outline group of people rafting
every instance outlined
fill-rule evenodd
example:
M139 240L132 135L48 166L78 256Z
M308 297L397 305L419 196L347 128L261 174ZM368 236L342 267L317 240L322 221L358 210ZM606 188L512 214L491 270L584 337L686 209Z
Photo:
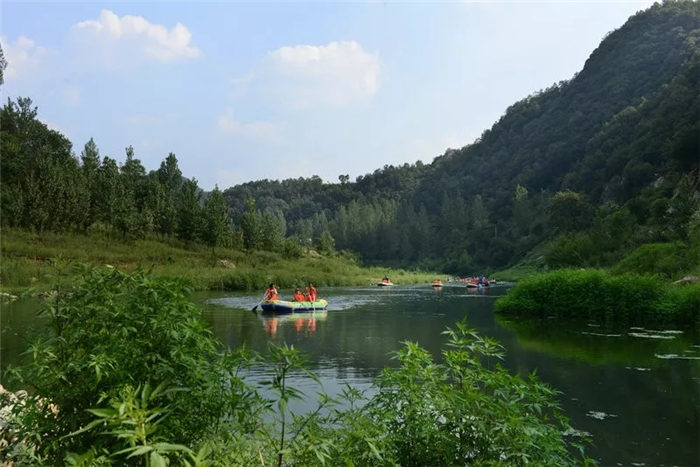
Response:
M292 301L297 302L315 302L317 298L317 291L313 284L310 282L303 293L300 288L296 286ZM266 292L265 300L272 301L279 300L279 295L274 283L270 283L268 288Z
M487 279L484 275L479 275L481 276L469 277L459 278L458 281L461 282L465 282L470 285L478 285L487 286L491 283L496 281Z

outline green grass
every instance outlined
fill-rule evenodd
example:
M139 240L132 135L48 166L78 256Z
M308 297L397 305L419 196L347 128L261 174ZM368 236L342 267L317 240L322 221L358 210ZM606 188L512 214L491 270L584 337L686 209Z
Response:
M286 259L274 252L258 251L249 253L223 248L213 249L198 245L188 247L171 239L125 241L97 233L86 236L50 233L37 234L17 229L3 229L0 247L0 291L16 293L31 287L40 290L47 289L58 283L72 282L79 273L66 266L72 263L86 263L98 266L109 265L128 271L139 269L150 270L157 277L185 279L196 290L264 290L270 282L275 282L281 289L305 285L310 281L320 287L366 285L377 281L387 274L395 284L427 283L441 274L422 272L415 272L378 267L364 268L354 260L340 255L328 255L318 258ZM225 260L235 265L234 269L218 266L219 260Z
M609 324L643 325L652 323L675 324L700 327L700 284L677 286L657 276L632 274L614 275L602 270L559 270L531 276L524 279L507 295L498 299L495 304L498 313L532 317L553 317L585 320L590 323Z

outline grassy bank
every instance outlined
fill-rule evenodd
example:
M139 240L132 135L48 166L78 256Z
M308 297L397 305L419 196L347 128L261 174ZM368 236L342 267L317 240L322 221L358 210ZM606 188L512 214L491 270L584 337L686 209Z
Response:
M601 270L560 270L524 278L508 295L496 300L496 312L520 316L570 318L584 320L591 323L604 324L644 325L653 323L692 326L700 327L700 284L677 286L659 277L633 274L613 275Z
M72 282L78 272L67 266L74 261L96 265L111 265L122 270L131 271L138 269L151 270L154 276L165 278L182 278L196 290L262 290L272 281L282 288L301 286L311 281L320 287L366 285L388 275L395 284L425 283L434 279L437 274L375 267L364 268L353 258L347 255L335 254L318 257L306 255L298 259L286 259L274 252L257 251L249 253L223 248L212 249L197 245L187 247L179 242L171 240L148 240L126 241L101 234L92 234L87 236L51 233L37 234L15 229L3 229L0 247L0 291L15 293L31 287L40 290L48 288L55 283Z

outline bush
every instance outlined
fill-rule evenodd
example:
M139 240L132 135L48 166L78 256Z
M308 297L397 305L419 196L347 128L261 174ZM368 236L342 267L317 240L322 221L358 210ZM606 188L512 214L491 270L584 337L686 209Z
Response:
M581 266L586 266L596 251L591 239L587 234L579 233L572 233L561 236L550 244L545 254L545 262L551 269Z
M303 249L300 242L298 238L294 237L291 237L284 240L282 247L282 254L284 258L291 259L297 259L303 257Z
M19 385L31 387L34 404L20 416L19 437L41 440L36 445L36 457L53 464L61 464L67 453L115 448L114 441L91 431L75 437L64 437L88 424L94 416L87 410L101 406L104 400L119 399L142 383L155 387L166 383L171 391L164 394L162 402L172 407L172 414L162 421L160 428L175 443L193 444L201 440L226 416L231 416L233 394L228 389L238 368L237 359L226 353L201 320L199 311L186 297L187 290L177 281L154 279L141 272L127 274L115 269L105 271L88 270L80 284L46 302L39 313L48 320L43 336L32 344L29 351L33 357L30 364L13 373ZM40 409L48 403L59 409L54 413Z
M584 320L597 323L616 323L628 325L647 325L653 323L674 323L684 325L692 325L696 323L700 308L696 305L695 312L690 311L694 303L700 304L697 298L699 289L692 287L681 288L657 277L628 274L613 276L601 270L560 270L526 277L507 295L498 299L495 304L496 310L501 313L525 316L568 318Z
M677 278L685 272L690 270L698 264L698 259L693 250L681 243L656 243L643 245L632 252L615 266L612 270L613 273L620 274L628 273L649 274L660 274L669 279Z

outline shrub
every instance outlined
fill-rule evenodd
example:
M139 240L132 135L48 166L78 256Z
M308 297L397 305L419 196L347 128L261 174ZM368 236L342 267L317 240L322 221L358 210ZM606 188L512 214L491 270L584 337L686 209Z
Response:
M685 325L691 325L697 321L698 307L693 314L691 309L697 293L695 288L688 288L684 291L655 276L628 274L613 276L601 270L559 270L525 278L507 295L498 299L495 304L496 310L501 313L525 316L569 318L585 320L598 323L616 323L628 325L644 325L652 323L675 323Z
M659 274L669 279L674 278L693 268L698 262L697 256L693 250L681 243L656 243L643 245L635 250L617 264L612 270L616 274L632 273L647 274Z
M63 438L88 424L93 419L88 409L99 407L106 400L122 397L124 392L143 384L154 386L167 383L170 391L163 395L163 403L172 406L172 415L162 421L161 431L167 432L171 442L193 444L203 439L230 411L233 394L227 389L238 367L238 360L224 352L220 344L206 328L199 311L186 297L187 290L177 281L153 279L142 272L127 274L114 269L106 271L87 270L81 283L45 303L40 312L48 321L43 336L32 344L29 351L33 358L29 364L14 373L17 383L32 388L33 404L20 415L19 437L40 440L36 445L36 457L60 465L67 453L114 448L114 441L90 432L75 437ZM58 408L55 413L40 409L48 403Z

